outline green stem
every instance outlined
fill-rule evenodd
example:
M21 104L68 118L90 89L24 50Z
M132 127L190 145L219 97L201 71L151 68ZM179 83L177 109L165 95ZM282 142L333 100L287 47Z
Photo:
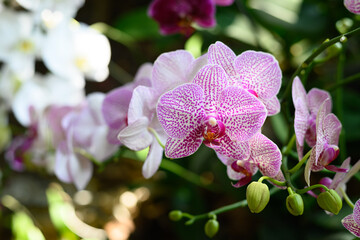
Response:
M300 162L299 162L291 169L287 171L292 174L298 170L306 161L309 157L311 153L312 149L310 149L305 155Z
M74 148L74 152L81 155L86 158L90 160L92 162L99 166L102 164L89 153L83 149L81 148Z
M185 223L186 225L190 225L194 223L195 221L206 218L210 218L211 216L226 212L240 207L244 207L247 206L247 200L245 199L238 202L228 205L227 205L211 211L210 212L197 215L192 215L187 213L183 213L183 216L190 219L186 222ZM274 194L275 193L280 190L279 188L275 187L274 187L270 189L270 195Z
M263 180L267 180L270 181L275 184L279 186L285 186L287 185L286 182L283 182L279 181L267 176L263 176L257 181L261 183Z
M329 191L329 189L325 186L321 184L317 184L313 185L309 187L302 189L301 189L295 191L299 194L302 194L307 192L316 188L322 188L327 191Z
M289 83L288 83L281 100L279 101L283 102L287 97L290 93L292 84L294 78L299 75L300 72L308 67L314 59L326 49L336 43L339 42L341 37L345 36L348 38L357 34L360 33L360 27L349 32L338 36L331 39L331 40L323 42L318 48L314 50L314 51L297 69L291 77Z
M284 155L288 155L290 152L294 144L296 139L296 135L294 133L290 140L288 144L284 149L283 147L282 154Z
M117 64L113 61L110 61L109 66L109 71L111 76L123 85L130 82L134 79L132 75L131 75L122 68Z
M148 127L148 129L155 137L160 146L164 149L165 149L165 147L163 143L161 141L158 134L157 134L156 130L150 127Z
M111 26L107 24L102 22L99 22L92 25L90 26L93 28L97 30L111 39L124 45L130 49L134 49L135 48L134 44L135 40L132 37L118 29Z
M326 90L331 91L335 90L339 87L347 84L352 82L356 80L360 80L360 73L356 73L358 74L355 74L346 78L341 81L337 82L336 83L332 85L327 88L326 89Z
M343 188L339 188L343 196L345 201L352 209L354 208L354 204L350 199L346 193Z

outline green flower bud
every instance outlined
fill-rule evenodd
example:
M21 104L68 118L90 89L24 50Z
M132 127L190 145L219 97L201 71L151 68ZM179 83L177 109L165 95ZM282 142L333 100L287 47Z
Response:
M353 25L353 20L349 18L344 18L342 19L337 21L336 23L336 27L339 32L339 33L343 34L349 31Z
M170 220L175 221L179 221L182 217L182 212L179 210L174 210L170 212L169 215Z
M292 215L297 216L302 215L304 210L304 205L303 200L301 196L301 195L294 193L296 194L290 194L286 199L286 206L288 210Z
M266 184L253 181L247 188L246 193L246 197L250 211L253 213L258 213L262 211L266 206L269 201L270 197L270 194L268 186Z
M330 191L323 192L317 197L317 201L319 206L323 209L337 215L341 209L342 207L342 200L336 191L332 189L328 190Z
M218 221L214 219L210 219L210 221L209 219L205 225L204 230L206 235L210 238L212 238L218 231L219 227L219 223Z

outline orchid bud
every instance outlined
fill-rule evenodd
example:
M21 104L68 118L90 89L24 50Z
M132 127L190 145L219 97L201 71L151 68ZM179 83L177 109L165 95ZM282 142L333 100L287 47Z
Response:
M341 209L342 207L342 200L336 191L332 189L331 189L327 191L319 194L319 195L317 198L318 205L323 209L337 215Z
M182 212L179 210L174 210L170 212L169 215L170 220L175 221L179 221L182 217Z
M298 194L297 193L293 194L290 194L286 199L286 206L288 210L292 215L297 216L302 215L304 210L304 205L302 197Z
M270 194L268 186L266 184L259 182L252 182L247 188L246 193L246 197L250 211L253 213L258 213L262 211L266 206L268 203L270 198Z
M353 20L349 18L345 18L338 20L336 23L336 28L339 32L339 33L343 34L349 31L353 25Z
M219 227L219 223L218 221L214 219L210 219L210 221L209 219L205 225L205 229L204 227L205 233L209 238L212 238L218 231Z

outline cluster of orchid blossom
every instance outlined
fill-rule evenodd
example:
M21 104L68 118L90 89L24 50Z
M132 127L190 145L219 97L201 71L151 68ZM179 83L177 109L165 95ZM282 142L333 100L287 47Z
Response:
M115 152L118 147L105 141L108 132L106 124L101 112L101 104L105 96L105 93L95 93L85 96L85 79L99 82L105 80L109 75L108 66L111 55L110 44L106 37L84 23L79 23L73 18L80 7L84 4L84 0L68 0L64 1L46 0L37 1L17 0L18 6L5 4L0 8L0 34L2 38L0 44L0 60L2 64L0 71L1 121L2 129L6 129L8 122L8 114L11 110L20 124L28 129L25 134L14 137L6 150L5 157L12 168L18 171L24 170L26 164L40 166L55 174L62 180L66 182L74 182L78 188L84 188L92 175L92 164L84 152L88 153L99 161L103 161ZM43 62L45 67L38 69L36 62ZM2 132L2 144L5 136Z
M219 41L211 45L205 54L197 58L184 49L161 54L153 63L146 63L141 66L132 82L106 93L95 92L85 96L85 80L104 81L107 77L111 51L107 38L85 24L76 22L73 18L84 0L68 1L45 0L41 1L16 0L26 11L14 10L6 6L0 7L0 33L3 38L0 44L0 59L2 63L0 72L1 124L7 124L8 111L12 111L20 124L27 128L26 134L15 137L7 147L5 157L14 170L23 171L28 163L44 167L64 182L73 183L79 189L84 189L90 181L93 171L93 162L103 162L109 158L123 145L134 151L149 150L142 168L143 177L150 178L157 172L164 155L168 158L182 158L194 154L202 143L215 151L221 162L226 166L228 177L236 182L233 187L243 187L251 181L254 174L258 171L278 187L283 189L287 180L281 170L282 154L278 146L260 131L267 117L280 113L280 103L277 97L281 86L282 74L278 61L270 54L257 51L246 51L237 56L229 47ZM350 168L350 158L346 159L339 168L331 164L339 154L338 142L342 126L338 118L331 112L332 102L330 94L324 90L311 89L308 94L297 76L292 83L292 97L295 110L294 128L298 158L301 163L309 156L304 173L306 183L310 186L310 175L325 168L336 173L333 179L324 178L319 183L334 191L341 197L345 197L346 183L360 168L360 160ZM214 26L215 5L231 5L233 0L171 1L154 0L150 6L148 14L159 22L162 34L169 34L180 31L186 35L192 34L192 21L203 27ZM344 218L342 223L353 235L360 236L360 203L358 199L354 208L354 213ZM350 11L359 14L360 2L344 0L344 4ZM36 72L35 61L43 61L48 71L45 75ZM304 151L308 147L312 149L304 157ZM167 7L175 12L166 12ZM315 193L307 191L317 198Z

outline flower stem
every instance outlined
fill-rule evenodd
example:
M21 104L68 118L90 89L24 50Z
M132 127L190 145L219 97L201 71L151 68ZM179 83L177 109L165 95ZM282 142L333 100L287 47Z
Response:
M91 27L97 30L108 37L109 38L115 41L124 45L130 49L134 49L134 44L133 44L135 41L132 37L118 29L111 26L107 24L102 22L97 22L99 23L92 24Z
M296 135L294 133L290 140L288 144L285 148L282 149L282 154L284 155L288 155L290 152L294 144L296 139Z
M307 192L316 188L322 188L327 191L329 191L329 189L325 186L321 184L317 184L313 185L309 187L302 189L301 189L295 191L299 194L302 194Z
M209 212L197 215L192 215L187 213L183 213L183 217L189 218L189 220L185 222L186 225L190 225L194 223L195 221L206 218L210 218L215 215L229 211L240 207L244 207L247 206L247 200L245 199L238 202L228 205L224 206ZM270 189L270 195L274 194L275 193L280 190L279 188L275 187L274 187Z
M263 180L268 180L275 184L279 186L285 186L287 185L286 182L282 182L267 176L263 176L257 181L261 183Z
M312 54L300 65L291 77L289 83L287 83L287 86L281 99L280 102L283 102L287 97L290 93L291 88L292 84L294 78L299 75L301 71L306 69L316 57L329 47L338 42L340 42L340 39L344 36L348 38L355 35L360 33L360 27L349 32L338 36L331 39L331 40L323 42L318 48L314 50Z
M312 149L310 149L302 159L302 160L295 165L292 169L288 170L288 172L292 174L298 170L306 161L309 157L311 153Z
M356 80L360 80L360 73L356 73L358 74L355 74L346 78L341 81L337 82L334 84L328 87L327 90L330 91L336 90L339 87L345 85L352 82Z
M343 196L345 201L352 209L354 208L354 204L350 199L346 193L343 188L339 188Z
M161 141L158 134L157 134L156 130L150 127L148 127L148 129L155 137L160 146L164 149L165 149L165 147L163 143Z

